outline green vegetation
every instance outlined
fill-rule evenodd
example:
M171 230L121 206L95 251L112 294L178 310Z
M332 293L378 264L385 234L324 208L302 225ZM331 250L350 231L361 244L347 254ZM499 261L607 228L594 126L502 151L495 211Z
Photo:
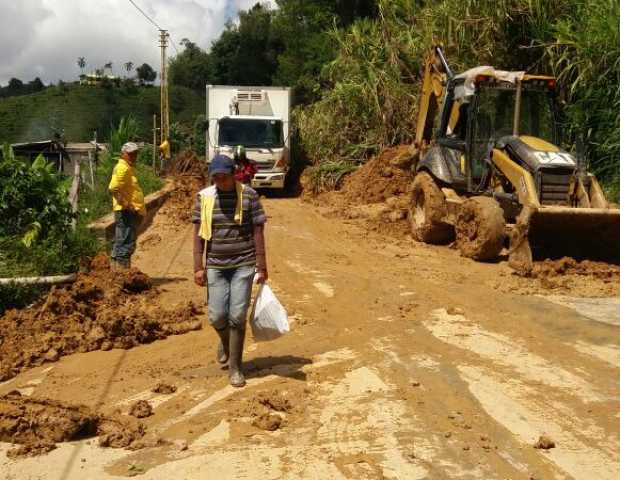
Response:
M65 178L54 171L54 167L41 156L31 163L13 156L11 148L5 145L0 167L0 214L4 220L0 226L0 277L32 276L67 273L77 270L81 258L91 255L98 249L96 241L88 231L81 225L74 231L70 226L74 217L68 199L67 182ZM39 287L0 286L0 313L9 307L23 306L34 300L41 291Z
M304 174L307 175L307 182L304 184L304 188L310 188L312 193L316 194L328 191L332 191L338 189L341 185L342 181L346 175L356 170L359 166L352 163L343 161L327 161L308 168Z
M25 83L16 78L11 78L5 87L0 86L0 99L8 97L26 95L42 91L47 88L38 76L35 79L29 82Z
M93 139L93 132L97 130L100 141L109 137L112 125L117 125L121 118L131 115L135 117L138 127L137 139L145 141L152 139L153 113L159 116L160 102L159 88L130 86L116 88L112 86L102 87L71 85L58 85L36 94L8 98L0 101L0 141L11 143L40 140L52 138L55 133L63 134L68 141L87 141ZM174 120L191 126L196 115L205 112L204 92L199 93L180 86L170 88L171 115Z

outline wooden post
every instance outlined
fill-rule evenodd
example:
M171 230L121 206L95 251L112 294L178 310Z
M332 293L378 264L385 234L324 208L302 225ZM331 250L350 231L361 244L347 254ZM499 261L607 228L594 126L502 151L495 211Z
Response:
M153 116L153 139L152 160L152 164L154 170L156 168L157 148L157 116L155 113Z
M89 149L88 156L89 170L90 174L90 178L91 182L90 181L91 190L94 190L95 188L94 176L93 157L92 153Z
M78 211L79 192L81 180L81 172L80 163L79 161L75 163L74 172L73 182L69 194L69 198L72 208L73 213L77 213ZM75 230L77 226L77 218L72 219L72 229Z

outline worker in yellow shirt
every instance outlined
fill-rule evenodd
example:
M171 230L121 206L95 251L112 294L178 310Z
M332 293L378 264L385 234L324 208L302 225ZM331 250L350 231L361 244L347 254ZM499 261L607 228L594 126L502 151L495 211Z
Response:
M109 186L113 199L113 208L115 219L115 232L114 243L111 256L112 260L112 267L124 269L131 267L131 256L135 250L138 227L146 213L143 193L137 179L134 166L138 156L139 146L132 141L124 144L121 150L121 155L114 169Z

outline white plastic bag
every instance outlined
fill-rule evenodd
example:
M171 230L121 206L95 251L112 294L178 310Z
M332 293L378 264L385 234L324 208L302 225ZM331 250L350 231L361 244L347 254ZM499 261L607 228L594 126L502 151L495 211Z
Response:
M251 327L253 335L255 341L268 341L273 340L289 332L289 326L287 313L269 286L265 284L261 284L257 293L253 308L251 322Z

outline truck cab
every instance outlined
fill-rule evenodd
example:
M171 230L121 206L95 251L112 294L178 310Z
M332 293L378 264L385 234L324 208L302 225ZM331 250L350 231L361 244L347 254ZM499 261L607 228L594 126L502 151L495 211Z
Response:
M280 189L284 188L286 175L290 164L290 138L289 129L290 89L278 87L253 87L207 86L207 110L209 125L207 136L207 159L208 163L218 153L232 156L235 146L240 145L245 147L247 157L256 164L258 170L251 183L252 188L263 188Z

